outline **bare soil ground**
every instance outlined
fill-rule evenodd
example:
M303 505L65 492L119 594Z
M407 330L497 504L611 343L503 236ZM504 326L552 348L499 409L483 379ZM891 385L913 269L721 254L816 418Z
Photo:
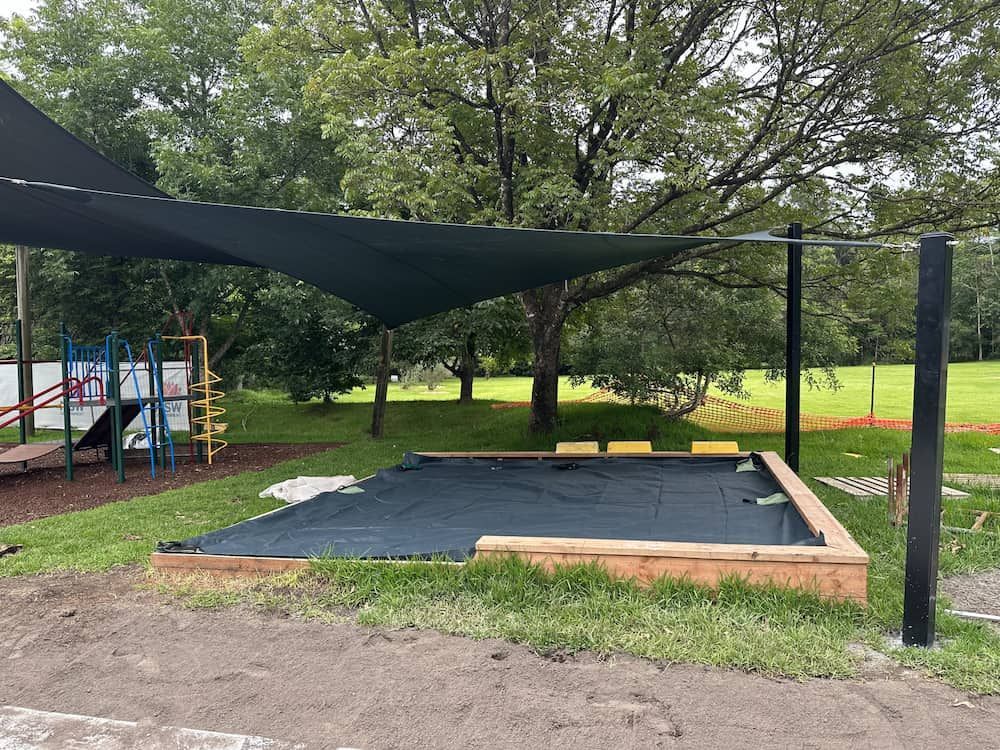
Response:
M987 571L950 577L942 580L939 585L940 589L951 599L955 609L993 615L1000 617L1000 569L993 569Z
M1000 731L1000 698L969 697L942 684L875 660L859 681L788 681L702 667L658 664L628 657L599 658L589 654L543 656L502 641L474 641L423 630L374 631L349 623L325 624L243 609L192 611L181 609L150 589L136 590L145 573L126 568L109 574L22 577L0 580L0 665L0 704L222 731L258 734L320 748L646 748L669 747L728 748L848 747L893 748L995 747Z
M73 482L66 481L62 449L39 460L30 462L28 472L22 472L19 465L0 465L0 527L63 513L95 507L111 502L149 495L207 480L222 478L248 471L259 471L283 461L338 447L338 444L236 444L228 447L214 457L212 465L191 463L184 459L177 459L176 473L152 477L149 470L148 455L144 452L126 464L127 482L119 485L110 464L98 458L96 452L86 450L76 456ZM13 446L0 444L0 453Z

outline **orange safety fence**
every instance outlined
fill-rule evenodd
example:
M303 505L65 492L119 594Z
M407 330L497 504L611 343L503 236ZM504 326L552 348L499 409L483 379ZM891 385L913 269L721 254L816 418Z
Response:
M713 395L705 395L698 406L682 417L698 425L718 432L759 433L782 433L785 426L785 411L778 409L752 406ZM805 431L821 431L869 427L905 431L912 430L912 420L882 418L872 414L854 417L837 417L802 414L800 418L800 430ZM947 423L945 429L948 433L967 432L980 432L990 434L1000 434L1000 423ZM601 402L612 403L630 403L625 399L604 389L571 403ZM506 402L491 405L496 409L523 407L530 406L530 402ZM653 400L650 405L661 406Z

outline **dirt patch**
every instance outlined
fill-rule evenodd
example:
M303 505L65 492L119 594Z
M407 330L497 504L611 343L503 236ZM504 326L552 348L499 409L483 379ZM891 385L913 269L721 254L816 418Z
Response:
M953 576L942 580L939 585L943 594L950 598L954 609L993 615L1000 617L1000 568L982 572Z
M127 462L127 483L118 484L111 466L91 451L81 452L74 465L74 481L68 482L65 478L62 449L30 464L28 472L22 472L19 465L0 465L0 526L10 525L62 513L96 507L110 502L144 496L208 480L222 478L249 471L260 471L280 462L335 448L340 444L236 444L228 447L214 457L212 465L189 463L184 459L177 460L176 473L151 478L147 454ZM0 452L12 446L0 444Z
M863 681L787 681L704 667L658 664L635 658L566 653L544 656L500 640L478 641L412 629L376 631L348 623L326 624L245 609L185 611L150 590L134 590L144 573L128 569L108 574L37 576L0 580L0 667L9 678L0 682L0 704L273 737L317 747L398 748L648 748L686 746L703 748L872 747L880 748L993 747L1000 722L1000 699L972 697L912 673Z

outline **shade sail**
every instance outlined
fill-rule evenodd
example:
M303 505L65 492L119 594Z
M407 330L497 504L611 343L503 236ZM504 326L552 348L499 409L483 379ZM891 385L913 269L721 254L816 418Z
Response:
M54 123L0 81L0 242L124 257L141 257L273 268L336 295L375 315L390 327L475 302L636 262L667 256L716 242L788 242L765 232L731 238L570 232L417 222L235 206L175 200L112 163Z
M17 93L7 82L0 80L0 175L29 180L138 195L167 197L165 193L124 169L67 131Z

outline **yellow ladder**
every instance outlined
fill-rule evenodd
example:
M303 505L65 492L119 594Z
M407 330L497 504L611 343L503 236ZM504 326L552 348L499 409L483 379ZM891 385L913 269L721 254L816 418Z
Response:
M212 464L213 456L226 447L228 443L219 437L229 426L225 423L214 420L225 413L226 409L215 403L226 395L223 391L212 388L223 379L208 368L209 361L207 339L203 336L189 335L187 336L163 336L164 340L173 340L196 343L201 348L201 380L190 385L191 392L192 422L200 427L199 431L191 436L192 440L205 444L208 464ZM196 410L200 410L201 414L196 414Z

